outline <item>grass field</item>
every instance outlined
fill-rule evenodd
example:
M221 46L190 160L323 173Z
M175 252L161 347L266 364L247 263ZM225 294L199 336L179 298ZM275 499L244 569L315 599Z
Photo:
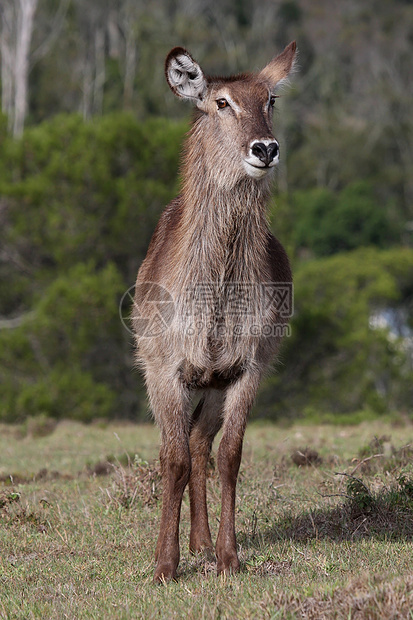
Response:
M0 425L0 618L413 618L413 426L407 424L395 426L377 421L354 426L293 426L289 428L252 424L248 427L238 488L237 527L241 573L226 579L216 577L214 564L188 553L189 507L187 492L184 497L181 530L181 558L178 581L165 587L152 585L153 557L160 511L160 485L157 461L158 431L150 425L83 425L67 422L52 427L34 422L22 429ZM219 520L219 479L211 462L209 485L210 524L215 537Z

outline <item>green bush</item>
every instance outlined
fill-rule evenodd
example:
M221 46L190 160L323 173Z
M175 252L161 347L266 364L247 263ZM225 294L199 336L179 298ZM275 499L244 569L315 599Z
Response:
M34 383L24 383L15 398L13 418L5 421L23 420L27 416L37 416L40 412L47 416L59 419L66 418L87 422L100 417L109 417L114 415L113 407L115 403L116 395L109 385L96 382L90 372L86 372L82 368L70 367L60 368L52 369L49 373L39 377Z
M359 247L372 245L385 248L399 240L401 230L399 224L392 220L390 205L382 203L369 184L363 181L358 181L347 186L340 193L335 193L325 187L293 194L292 198L293 208L297 218L295 229L295 240L297 248L306 248L310 250L317 256L330 255L339 252L352 250Z
M66 416L84 420L100 416L133 416L146 415L142 385L134 369L130 338L120 321L118 307L123 292L133 283L161 211L177 191L177 171L181 139L186 128L185 124L159 119L138 123L131 114L120 114L103 117L88 125L75 115L63 115L26 131L20 142L5 136L0 154L0 317L23 316L22 324L12 329L0 330L0 420L14 420L41 413L59 417Z
M82 420L113 415L115 400L114 383L119 371L115 369L112 378L109 370L120 358L118 350L123 336L118 314L118 300L125 287L121 277L112 263L100 270L90 263L76 265L65 274L56 278L45 291L33 308L29 317L16 329L0 331L0 365L2 369L2 381L0 385L0 400L3 404L0 419L8 421L22 420L27 416L42 413L58 418L67 417Z
M411 411L413 376L411 358L404 340L385 328L372 328L371 317L377 310L402 306L411 299L413 280L413 250L399 249L384 251L370 248L310 261L296 266L294 293L294 316L291 323L291 337L284 340L276 373L265 382L256 408L261 415L273 417L302 417L308 413L312 420L316 414L320 418L360 411L373 412L377 414L395 411Z

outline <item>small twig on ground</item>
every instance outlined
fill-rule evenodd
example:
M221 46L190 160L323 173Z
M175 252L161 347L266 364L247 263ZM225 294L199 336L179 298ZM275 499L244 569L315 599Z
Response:
M377 458L385 456L385 454L383 453L377 453L379 454L372 455L363 459L360 461L358 463L354 469L349 473L351 474L343 474L341 475L346 475L353 476L353 475L357 470L360 466L369 461L375 458Z
M319 492L317 492L318 495L323 498L342 497L347 499L351 499L352 498L348 495L344 493L327 494L323 494Z
M351 535L351 536L353 539L355 535L362 525L367 521L367 517L366 516L363 520L357 527Z

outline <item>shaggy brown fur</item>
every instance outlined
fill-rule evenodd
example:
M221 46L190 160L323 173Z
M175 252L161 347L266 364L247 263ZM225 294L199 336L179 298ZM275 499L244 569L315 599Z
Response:
M283 247L270 233L266 218L266 208L270 192L271 171L278 160L278 144L272 134L272 89L288 76L295 56L295 42L257 74L245 74L227 79L206 78L199 66L183 48L172 49L166 60L166 76L171 89L180 97L196 101L197 112L185 144L182 168L182 193L164 210L138 275L133 319L137 344L137 359L144 372L152 411L161 431L160 457L163 482L163 506L156 556L155 582L175 579L179 558L179 522L182 496L189 482L191 517L190 549L194 552L213 550L206 505L206 469L213 439L223 424L223 433L217 460L222 486L222 508L219 531L215 549L218 573L239 570L235 532L235 493L245 427L263 372L275 354L288 316L276 301L280 288L291 286L290 266ZM191 414L191 398L199 391L203 395L195 411ZM144 332L142 325L152 325Z

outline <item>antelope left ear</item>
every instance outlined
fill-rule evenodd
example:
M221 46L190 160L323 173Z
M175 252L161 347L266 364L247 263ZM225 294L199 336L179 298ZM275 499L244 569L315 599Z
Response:
M283 52L276 57L265 67L262 70L259 74L260 77L270 82L271 88L273 88L278 84L287 78L293 68L296 55L296 43L294 40L285 48Z
M201 68L185 49L181 47L176 47L169 52L165 62L165 73L167 81L171 89L178 97L195 100L198 104L203 101L207 88L207 81Z

